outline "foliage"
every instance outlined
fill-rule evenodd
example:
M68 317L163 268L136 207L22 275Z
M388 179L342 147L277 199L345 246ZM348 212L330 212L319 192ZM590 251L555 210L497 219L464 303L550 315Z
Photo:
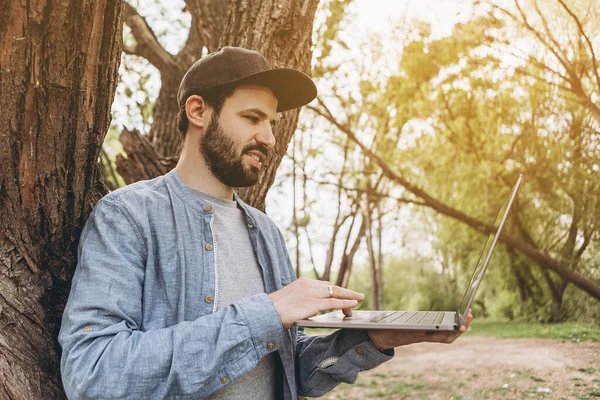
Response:
M422 22L400 24L389 37L373 35L360 44L362 58L351 60L352 50L344 52L345 44L335 47L328 31L326 50L318 61L329 65L320 104L311 108L315 117L321 118L333 130L329 144L340 152L346 147L350 154L341 183L347 190L342 206L353 200L350 189L363 190L375 182L379 205L384 211L383 234L397 233L398 220L389 218L407 209L411 218L428 220L433 262L423 271L407 269L415 257L396 257L419 242L405 243L401 248L385 247L384 300L385 308L453 308L452 297L466 284L482 248L482 235L460 221L441 216L430 209L413 207L420 202L402 186L382 178L382 170L358 146L346 144L345 135L351 135L406 180L447 205L491 225L519 172L525 175L524 184L504 231L564 265L591 282L599 282L600 199L598 187L600 123L593 100L600 96L600 80L594 70L600 50L597 42L599 7L593 1L579 0L569 9L563 3L515 2L513 8L505 10L493 3L490 9L482 5L470 20L457 24L449 37L434 36L432 26ZM575 287L569 281L507 247L499 245L475 305L479 314L544 322L566 320L598 321L600 303ZM368 292L369 272L355 267L351 284ZM320 168L331 168L329 163L317 157ZM549 20L556 24L556 34L546 27ZM358 74L347 70L349 61Z

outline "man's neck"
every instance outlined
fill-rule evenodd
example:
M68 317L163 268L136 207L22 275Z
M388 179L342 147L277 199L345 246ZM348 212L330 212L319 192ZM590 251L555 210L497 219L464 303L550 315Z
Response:
M199 154L195 155L189 154L189 151L184 147L175 170L179 176L186 185L200 190L206 193L229 200L233 200L233 188L226 185L213 175L205 161Z

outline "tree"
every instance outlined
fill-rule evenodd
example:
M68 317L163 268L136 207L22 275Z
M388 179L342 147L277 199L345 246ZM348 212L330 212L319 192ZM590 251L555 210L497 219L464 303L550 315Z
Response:
M50 3L10 1L4 2L0 14L0 104L2 115L0 119L0 161L3 167L0 173L0 354L0 399L59 399L64 397L59 372L60 349L56 341L61 316L75 264L78 238L85 220L96 201L106 193L97 162L101 145L110 123L110 110L116 86L121 49L122 4L121 0L75 1L56 0Z
M0 101L2 112L0 137L5 145L0 147L0 160L4 167L0 173L0 209L2 217L0 237L0 398L19 399L64 399L59 371L60 348L56 340L61 316L76 263L79 236L86 219L95 203L106 193L98 162L100 148L110 124L110 109L115 91L121 53L123 19L127 18L132 30L139 30L144 39L125 51L144 53L170 74L174 60L154 45L151 32L140 16L120 0L103 0L75 3L58 0L51 3L8 2L0 12ZM226 24L220 41L224 44L245 46L260 50L276 64L307 69L310 62L310 39L312 23L318 0L306 1L298 5L287 2L267 1L249 4L245 1L232 0L226 16ZM210 19L210 13L220 9L222 2L190 2L188 6L204 18L197 18L187 42L197 43L185 53L190 65L201 47L213 48L216 38L208 34L212 23L219 25L220 21ZM270 161L267 173L257 188L245 192L246 198L260 206L296 124L298 111L287 112L282 123L277 150ZM174 143L161 135L174 134L175 126L163 129L156 126L149 142L154 150L164 151ZM156 105L157 119L172 122L171 105L172 87L165 85L160 104ZM168 79L172 84L180 70L178 66Z

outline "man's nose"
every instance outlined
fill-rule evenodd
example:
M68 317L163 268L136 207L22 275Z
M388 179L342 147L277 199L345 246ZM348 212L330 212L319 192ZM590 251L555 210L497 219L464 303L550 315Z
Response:
M272 126L268 122L262 125L259 132L257 133L256 138L257 142L259 142L263 144L270 149L274 148L276 141L276 139L274 135Z

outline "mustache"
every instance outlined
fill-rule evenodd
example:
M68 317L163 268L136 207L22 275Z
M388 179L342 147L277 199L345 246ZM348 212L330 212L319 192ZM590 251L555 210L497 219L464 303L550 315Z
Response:
M244 148L243 153L246 153L250 151L258 151L262 153L267 158L270 152L268 148L264 145L259 143L255 143L253 144L249 145Z

